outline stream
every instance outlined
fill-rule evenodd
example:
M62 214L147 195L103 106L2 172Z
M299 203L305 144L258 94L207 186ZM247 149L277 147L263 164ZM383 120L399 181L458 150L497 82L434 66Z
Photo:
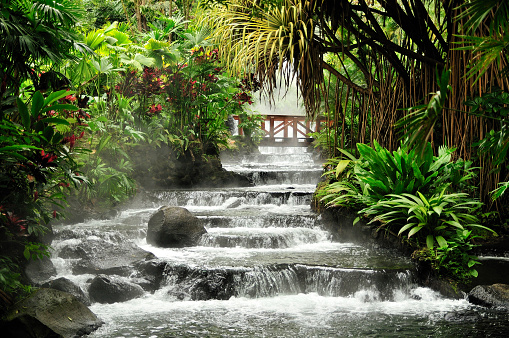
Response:
M54 249L52 260L60 277L68 278L86 291L96 274L78 271L79 258L62 255L67 248L90 242L124 246L133 244L156 255L155 263L164 268L157 289L129 301L109 304L93 303L89 308L106 323L90 337L350 337L472 337L507 337L509 330L509 315L505 312L477 307L464 300L447 299L434 291L415 284L413 263L396 252L365 246L361 243L335 241L322 223L321 218L310 209L310 200L321 174L321 168L306 147L260 147L260 153L247 156L222 158L223 168L249 176L255 187L199 190L159 190L149 192L150 198L108 220L92 220L76 224L55 226L56 238L52 245ZM153 247L145 241L148 219L162 205L182 206L204 221L207 231L198 246L174 249ZM124 278L140 279L134 269L124 274Z

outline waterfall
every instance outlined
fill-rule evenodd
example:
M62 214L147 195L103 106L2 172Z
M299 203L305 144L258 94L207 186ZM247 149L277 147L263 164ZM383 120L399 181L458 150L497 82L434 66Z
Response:
M304 147L260 147L258 154L222 157L223 167L249 177L255 186L244 188L185 190L153 190L144 205L125 210L112 220L92 220L82 223L56 227L53 258L59 277L68 278L87 292L96 275L116 275L119 280L144 288L144 296L110 304L96 302L90 307L106 324L90 337L292 337L373 336L444 336L497 334L508 326L507 314L498 314L496 320L464 300L448 299L429 289L415 284L413 263L399 254L331 237L320 216L311 211L310 202L322 170L312 151ZM207 229L198 246L181 248L161 248L147 244L145 239L149 217L162 205L185 207L201 220ZM477 322L448 320L451 314L462 314L472 312L479 313Z

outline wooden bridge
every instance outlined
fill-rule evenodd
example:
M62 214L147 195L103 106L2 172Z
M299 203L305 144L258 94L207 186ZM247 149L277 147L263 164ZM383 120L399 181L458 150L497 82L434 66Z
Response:
M320 130L320 125L321 119L316 122L307 120L305 116L268 115L265 115L265 120L261 122L261 129L265 132L265 136L259 145L266 146L308 146L314 140L308 134L312 132L316 132ZM243 131L239 127L239 134L243 136ZM235 116L235 119L240 122L238 116Z

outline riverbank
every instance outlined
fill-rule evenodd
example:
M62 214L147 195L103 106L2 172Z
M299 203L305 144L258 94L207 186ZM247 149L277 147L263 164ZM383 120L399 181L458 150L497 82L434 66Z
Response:
M428 262L414 259L418 281L420 285L428 287L439 292L445 296L458 299L464 298L468 292L478 285L509 284L509 236L504 233L500 236L484 240L479 240L474 253L479 256L480 264L475 267L480 275L476 278L472 278L470 282L466 284L458 283L449 277L439 275L433 270ZM314 210L320 213L326 226L334 238L370 246L374 248L384 248L395 249L403 255L411 258L416 249L401 237L389 231L379 230L380 223L367 224L363 219L352 225L357 215L350 211L340 208L317 208L314 202Z

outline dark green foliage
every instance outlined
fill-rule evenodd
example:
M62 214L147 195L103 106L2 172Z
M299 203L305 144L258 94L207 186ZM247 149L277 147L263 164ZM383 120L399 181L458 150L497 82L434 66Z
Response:
M17 88L24 79L31 78L37 90L39 82L36 72L40 64L45 61L58 63L73 56L72 51L77 49L85 51L89 47L79 42L73 31L74 26L82 11L72 1L64 0L57 2L49 0L34 1L30 0L0 0L0 51L0 79L5 82L0 90L0 99L4 96L6 88Z
M467 193L473 189L468 182L474 175L470 162L461 160L451 161L454 149L440 148L438 156L434 156L429 142L420 156L413 150L404 145L392 153L375 142L373 148L363 144L356 145L361 156L358 160L345 151L341 151L351 159L328 160L333 167L328 173L329 177L337 181L326 185L316 195L329 206L339 206L358 210L359 217L366 217L372 222L378 222L378 230L384 230L401 235L406 234L410 244L418 247L427 246L428 259L433 259L433 265L439 260L443 263L440 267L454 274L461 273L460 279L475 275L471 262L476 260L464 251L458 253L454 250L470 250L471 246L469 239L471 229L490 230L480 225L476 213L482 204L478 201L471 199ZM458 231L467 231L468 235L458 242ZM464 257L469 257L464 268ZM461 264L461 269L455 266Z
M471 166L471 162L460 160L450 162L454 149L440 148L438 156L434 156L429 143L421 156L417 155L415 150L409 150L404 144L393 153L380 146L375 140L373 148L363 144L356 144L361 157L352 162L354 175L348 182L342 181L332 183L319 194L328 205L348 206L352 203L369 206L377 201L382 200L389 194L401 194L405 193L414 194L420 191L424 195L438 193L445 189L453 191L461 191L471 189L467 181L474 176ZM347 160L337 163L336 170L336 177L342 172ZM337 194L341 191L347 193Z
M76 106L66 103L64 99L73 93L66 91L58 91L45 97L39 92L34 93L30 105L17 98L18 114L23 125L7 120L8 115L4 115L0 122L1 135L0 140L0 188L2 192L0 196L0 258L7 263L0 274L0 288L8 293L21 287L18 281L17 262L8 259L6 255L11 253L9 248L13 246L24 247L23 254L26 259L34 259L49 255L48 247L38 242L44 234L51 219L61 216L55 209L62 209L66 202L65 192L72 186L76 187L88 180L79 174L79 167L72 155L74 142L76 138L65 116L78 109ZM72 126L76 132L76 126Z

